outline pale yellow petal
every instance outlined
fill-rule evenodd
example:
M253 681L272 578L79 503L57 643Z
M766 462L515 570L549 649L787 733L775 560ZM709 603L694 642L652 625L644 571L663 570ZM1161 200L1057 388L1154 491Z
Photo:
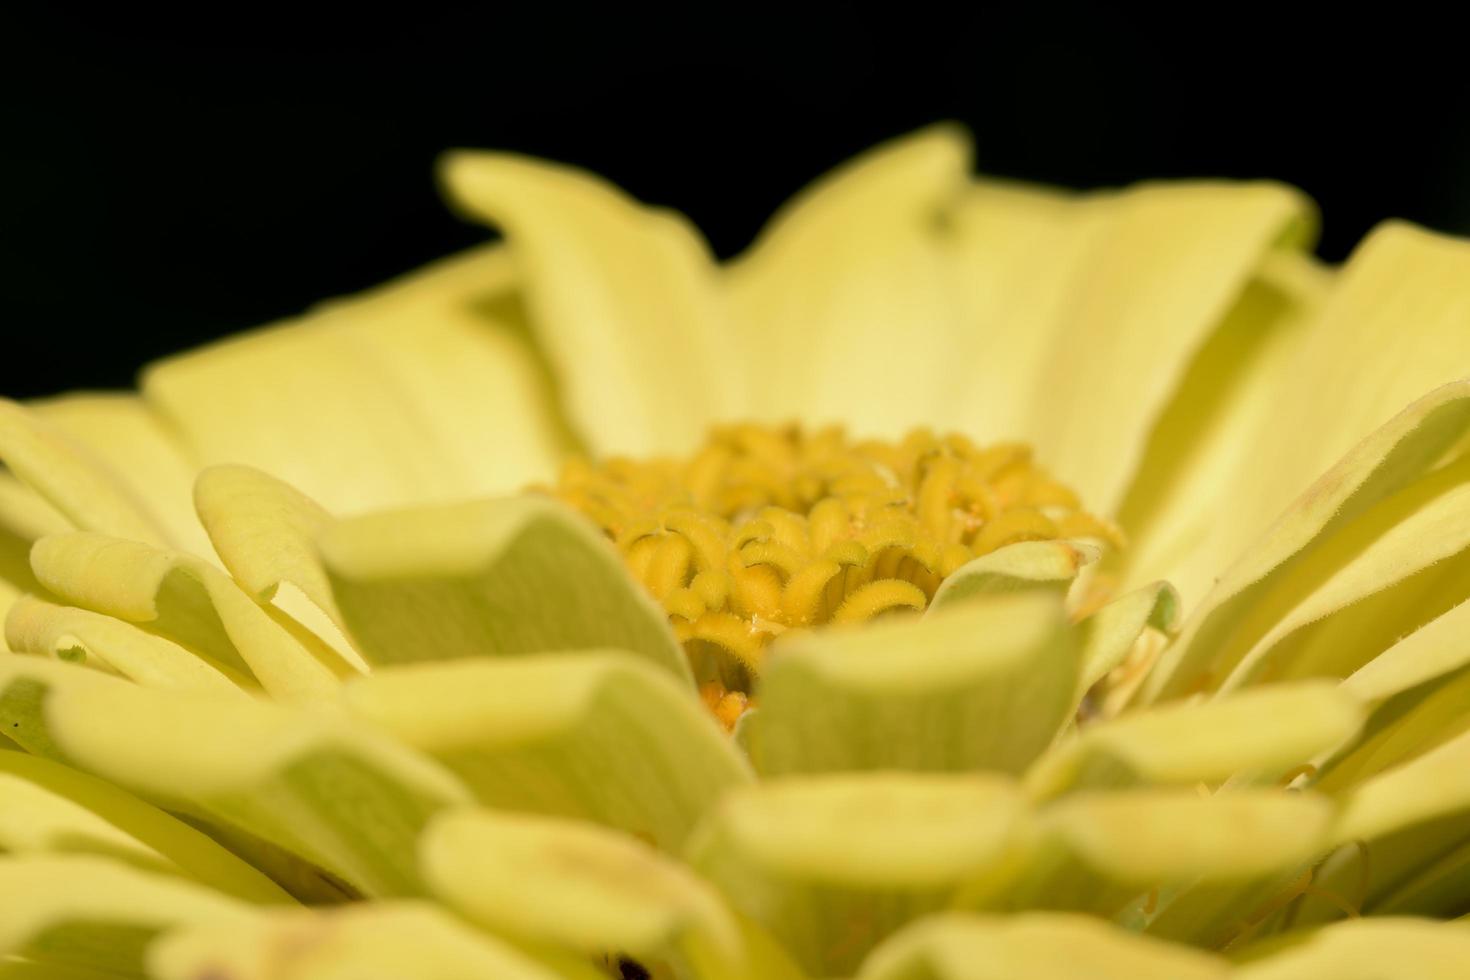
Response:
M1100 547L1088 541L1051 540L1047 541L1025 541L1003 547L971 561L947 576L935 594L928 609L932 613L954 602L966 600L976 596L1045 588L1064 596L1081 571L1096 562L1103 552Z
M1231 976L1237 980L1458 980L1465 975L1465 968L1470 959L1470 929L1462 923L1447 923L1431 920L1400 918L1371 918L1354 920L1291 936L1288 940L1263 943L1258 951L1246 950L1244 961Z
M198 980L227 977L234 980L477 980L602 980L606 975L573 958L538 956L467 926L450 914L423 902L359 903L322 912L298 912L261 915L228 926L198 925L173 929L148 949L148 975L159 980Z
M71 607L60 606L31 596L19 597L6 616L4 627L5 642L14 651L71 660L126 677L142 685L212 694L239 694L240 688L227 672L163 637L153 635L120 619Z
M555 369L565 407L576 429L596 452L643 455L689 449L712 421L729 415L738 408L739 381L722 346L722 307L715 290L715 269L703 239L679 216L641 206L596 177L573 169L507 154L460 151L442 160L441 173L451 200L470 215L501 229L516 267L533 330Z
M420 852L431 893L472 922L526 944L549 945L590 956L613 951L634 958L647 968L671 968L700 980L742 980L752 975L738 922L717 891L684 866L634 838L580 822L467 809L445 812L426 829Z
M153 543L165 543L165 531L131 489L108 465L54 425L27 408L7 400L0 400L0 460L10 472L37 492L74 527L84 530L121 535Z
M743 354L749 382L748 404L761 420L845 423L864 436L898 437L917 424L948 425L946 410L964 382L955 353L966 332L944 262L943 211L963 190L970 154L968 137L953 127L936 127L882 146L813 184L778 214L749 251L729 266L725 279L732 322L727 342Z
M505 659L472 658L438 663L386 667L349 685L344 694L349 712L432 757L459 776L480 801L495 807L591 820L627 831L669 850L679 849L696 821L726 789L749 781L748 765L686 687L631 654L605 651Z
M1177 628L1181 601L1169 583L1157 582L1121 596L1109 602L1079 623L1083 634L1082 653L1077 696L1079 702L1091 688L1122 663L1148 629L1162 636L1171 636Z
M176 876L148 873L99 857L58 856L54 857L0 857L0 960L15 956L47 964L112 971L124 977L142 975L142 949L148 940L172 927L192 923L214 923L237 926L248 918L250 907Z
M1161 942L1086 916L1032 913L1000 918L953 914L928 918L898 933L873 952L858 974L858 980L1102 980L1224 980L1230 974L1226 960L1190 948Z
M49 760L20 751L0 752L0 851L10 854L98 854L132 863L144 870L162 871L191 878L216 890L253 903L291 904L290 897L260 872L194 828L109 783Z
M1128 547L1110 564L1123 575L1125 584L1165 577L1192 607L1203 596L1227 561L1239 551L1241 529L1232 525L1250 488L1242 486L1240 475L1257 473L1259 432L1278 419L1279 394L1294 368L1294 355L1310 333L1307 328L1329 297L1333 273L1310 256L1278 249L1265 259L1214 334L1196 354L1175 395L1149 435L1146 451L1116 518L1128 535Z
M1401 640L1345 680L1342 687L1373 709L1360 740L1321 762L1314 785L1323 791L1336 792L1444 743L1470 729L1470 715L1464 710L1470 685L1470 605L1468 600Z
M205 557L213 556L191 504L190 491L197 466L174 434L137 395L117 393L99 394L69 394L32 403L30 407L106 464L126 484L134 498L142 501L164 530L167 543Z
M1331 573L1352 561L1353 554L1340 555L1313 574L1296 571L1329 551L1336 535L1366 529L1374 516L1391 529L1394 517L1423 514L1425 527L1458 520L1442 502L1445 495L1458 493L1456 486L1439 486L1428 472L1470 432L1470 381L1446 385L1421 398L1371 434L1314 484L1230 567L1192 615L1178 641L1165 653L1141 690L1145 700L1216 687L1261 639L1315 589L1332 589ZM1419 567L1420 555L1432 553L1444 543L1428 541L1422 554L1410 540L1402 552L1410 561L1389 561L1359 569L1357 591L1390 584Z
M1347 790L1342 797L1342 814L1334 829L1335 842L1345 846L1319 871L1318 882L1335 893L1350 895L1364 913L1445 915L1459 913L1466 887L1470 887L1470 752L1470 735L1462 734L1419 757L1382 772ZM1297 921L1305 924L1339 915L1329 902L1305 902Z
M526 497L380 513L341 521L325 528L318 543L340 613L366 659L375 664L614 647L638 654L680 678L689 679L689 666L662 612L628 573L611 544L580 516L548 500Z
M1229 520L1226 534L1258 533L1308 484L1403 407L1438 385L1470 375L1470 243L1391 221L1375 229L1353 253L1279 387L1271 416L1263 420L1254 446L1251 480Z
M1343 677L1411 631L1470 595L1470 457L1468 453L1364 511L1284 572L1258 614L1242 630L1253 628L1265 614L1279 616L1264 636L1257 640L1222 684L1223 691L1245 685L1308 676Z
M419 830L438 808L469 802L469 793L452 775L431 760L367 728L320 709L291 708L251 699L202 697L148 689L74 665L17 656L0 657L0 726L29 752L57 758L215 828L240 832L270 844L335 877L337 889L371 896L415 893L420 887L413 850Z
M1019 326L999 320L975 325L983 346L969 357L974 367L967 381L977 390L987 388L989 375L1013 370L1002 358L986 360L983 337L1013 329L1038 330L1044 339L1018 342L1028 352L1018 370L1032 369L1020 391L1014 378L1000 383L1025 409L1014 418L1020 429L1007 435L1035 443L1041 459L1100 513L1115 514L1143 457L1146 437L1166 409L1189 365L1217 330L1257 268L1275 246L1293 247L1310 236L1310 204L1289 188L1269 183L1239 184L1200 182L1140 186L1102 199L1086 199L1070 206L1096 213L1066 217L1057 242L1067 275L1046 274L1055 299L1040 301L1046 312L1038 323L1023 315ZM988 436L984 395L979 404L957 413L983 436ZM1015 309L1020 300L1006 300L1002 289L990 316ZM1051 202L1045 202L1042 221L1053 221ZM984 210L966 225L983 228ZM1050 262L1051 255L1038 251L1031 261ZM985 185L975 192L983 203Z
M1256 910L1275 895L1286 891L1304 868L1330 850L1334 807L1326 797L1269 789L1236 789L1203 796L1193 787L1074 793L1050 805L1038 815L1038 840L1026 867L1015 882L988 903L1015 910L1031 908L1080 911L1113 918L1163 937L1220 948L1246 934Z
M1355 735L1363 717L1357 701L1328 682L1308 682L1266 687L1203 704L1178 704L1137 711L1090 725L1076 737L1047 751L1026 774L1026 788L1035 799L1047 799L1072 790L1146 786L1216 784L1238 773L1264 772L1270 778L1339 746Z
M695 869L718 885L733 905L781 939L802 967L815 976L847 976L876 943L911 920L946 907L964 891L994 892L1007 881L1026 845L1027 813L1011 780L996 776L889 772L778 779L730 793L692 839L688 856Z
M740 733L757 769L764 774L894 768L928 770L994 769L1019 773L1052 739L1067 719L1078 677L1078 654L1058 597L1039 591L959 601L937 615L851 629L834 629L792 636L776 644L756 692L761 708Z
M331 695L337 684L329 649L304 644L213 565L190 555L100 535L75 533L44 538L32 549L32 566L40 582L67 602L139 625L193 651L232 676L254 677L269 694L287 699L315 699Z
M551 475L562 445L544 371L538 364L515 307L516 280L506 257L498 249L480 248L436 264L362 297L335 303L302 318L246 334L150 365L141 380L144 396L201 464L234 463L253 465L292 484L338 513L513 490Z
M366 671L366 664L345 635L345 623L335 602L329 579L314 543L333 519L319 504L289 485L251 467L225 465L207 468L200 473L194 487L194 505L220 559L240 586L259 601L279 608L333 647L352 667Z

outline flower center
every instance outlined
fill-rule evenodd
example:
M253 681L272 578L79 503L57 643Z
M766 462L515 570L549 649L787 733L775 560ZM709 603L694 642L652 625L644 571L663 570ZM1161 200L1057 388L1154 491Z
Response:
M575 461L564 467L554 494L597 523L615 543L633 574L665 610L697 673L710 706L729 725L746 708L745 696L772 639L788 630L858 622L889 613L924 610L945 578L973 559L1020 541L1080 537L1119 541L1117 528L1081 509L1077 496L1035 464L1029 446L1012 442L980 447L963 437L915 430L900 441L853 441L835 427L814 432L749 424L715 429L697 453L686 459Z

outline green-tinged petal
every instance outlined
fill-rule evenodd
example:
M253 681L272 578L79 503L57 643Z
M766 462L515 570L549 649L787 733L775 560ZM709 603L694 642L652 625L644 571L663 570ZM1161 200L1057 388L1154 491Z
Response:
M889 768L932 770L995 769L1019 773L1052 740L1072 705L1079 666L1073 631L1067 628L1059 597L1041 591L958 602L940 614L853 629L835 628L778 641L757 692L761 707L742 734L757 770L767 774Z
M634 838L577 822L469 809L442 814L426 830L421 847L425 879L434 895L474 923L532 946L546 945L592 956L612 953L630 956L646 966L670 964L684 976L713 980L735 980L758 975L747 962L739 924L714 888L674 861Z
M946 577L930 603L930 613L952 603L980 595L1041 589L1051 589L1064 596L1081 571L1094 563L1101 555L1100 547L1088 541L1048 540L1021 542L1003 547L973 560Z
M150 365L141 381L146 400L179 435L188 452L202 464L239 463L256 466L291 483L337 513L516 490L529 481L550 477L562 446L545 379L517 308L515 274L499 248L477 248L430 266L361 297L336 302L298 319Z
M21 752L0 752L0 852L15 854L75 853L104 855L134 864L146 870L164 871L190 877L214 889L254 903L290 903L290 897L265 876L197 830L111 784L55 762Z
M606 977L587 963L568 958L541 958L474 930L436 908L409 901L352 906L324 913L303 911L256 916L241 924L188 926L174 929L153 944L147 955L149 976L158 980L398 980L602 980Z
M364 656L375 664L605 647L628 650L682 678L690 677L687 661L661 611L629 575L611 545L582 519L559 505L534 498L516 498L383 513L344 520L325 529L318 543L341 614Z
M1464 924L1405 918L1373 918L1350 921L1260 944L1243 952L1243 961L1231 975L1236 980L1457 980L1465 976L1466 964L1470 962L1470 929Z
M0 460L10 472L33 489L74 527L84 530L115 534L159 544L165 542L164 530L126 484L107 465L56 426L21 405L0 398Z
M624 652L549 654L513 660L474 660L386 668L348 685L345 701L350 712L392 734L396 740L429 754L461 777L482 802L499 807L590 819L633 833L671 851L680 848L695 822L727 788L749 781L748 766L691 693L654 667Z
M338 686L334 672L326 665L336 658L324 645L305 645L228 577L206 561L184 553L100 535L75 533L44 538L32 550L32 567L39 581L67 602L139 625L189 649L224 671L255 678L270 695L290 699L313 699L329 696Z
M1082 621L1083 640L1078 688L1078 699L1121 663L1148 629L1165 636L1172 635L1177 627L1180 604L1178 593L1167 582L1157 582L1128 593L1110 602Z
M36 581L29 562L29 552L34 541L49 534L62 533L72 530L71 523L41 496L4 470L0 468L0 614L5 613L21 594L44 592L43 587Z
M54 857L0 857L0 959L10 955L45 964L111 971L122 977L142 977L144 948L157 935L172 927L194 923L217 923L224 926L238 926L249 918L249 906L172 875L148 873L99 857L62 856Z
M703 240L678 214L644 208L595 176L569 168L507 154L456 152L441 161L441 175L451 200L473 217L501 229L518 272L533 327L561 382L563 401L576 428L597 451L646 455L690 448L712 420L731 414L741 394L723 349L722 310L716 291L715 268Z
M1261 773L1270 779L1342 744L1356 733L1363 713L1356 700L1326 681L1270 686L1202 704L1184 703L1137 711L1089 726L1071 740L1056 745L1039 759L1025 777L1027 790L1036 799L1048 799L1070 791L1145 786L1215 784L1237 773Z
M1258 434L1263 425L1276 423L1280 390L1294 368L1293 357L1330 292L1332 273L1310 256L1278 250L1262 263L1226 318L1194 358L1179 384L1177 393L1151 431L1144 455L1116 518L1129 535L1129 547L1112 563L1129 585L1164 577L1193 605L1203 596L1227 560L1239 551L1242 529L1235 526L1227 537L1218 530L1234 518L1243 491L1238 476L1256 471Z
M995 918L957 914L928 918L896 934L872 953L858 974L858 980L1102 980L1225 980L1229 970L1225 960L1202 952L1141 936L1086 916L1039 913Z
M1423 567L1424 556L1458 548L1428 540L1418 549L1408 533L1393 533L1399 519L1426 533L1437 527L1457 528L1464 518L1455 515L1451 502L1461 491L1448 476L1424 475L1470 431L1470 381L1443 386L1424 396L1371 434L1309 488L1223 576L1192 615L1177 643L1167 650L1141 689L1144 700L1172 697L1215 686L1297 606L1323 609L1377 586L1382 588ZM1360 556L1330 550L1337 538L1381 546L1384 563L1356 562L1346 590L1334 590L1331 576ZM1393 641L1363 655L1360 663ZM1308 607L1306 601L1316 592L1318 603Z
M126 677L142 685L213 694L239 693L240 689L226 672L174 643L113 617L71 607L60 606L27 595L15 601L5 619L5 641L12 650L73 661Z
M1333 793L1433 748L1470 729L1470 716L1463 707L1470 701L1470 603L1466 601L1417 630L1368 663L1343 682L1343 688L1373 708L1360 739L1322 763L1315 787Z
M1100 202L1084 201L1076 207L1107 209L1101 220L1086 223L1087 244L1082 249L1062 248L1072 273L1056 285L1061 295L1047 303L1048 320L1035 326L1045 337L1032 361L1027 392L1017 394L1026 409L1016 420L1022 428L1008 435L1033 442L1048 465L1098 512L1115 514L1144 455L1144 436L1163 414L1193 359L1201 352L1273 246L1294 246L1311 237L1310 203L1288 187L1267 183L1198 182L1139 186ZM970 382L976 389L987 387L984 341L970 362L977 366ZM981 324L976 336L1017 328L1013 323ZM991 359L990 373L1015 370L1002 359ZM1035 261L1052 261L1044 252Z
M199 516L220 559L240 586L262 603L272 603L332 645L353 666L365 671L366 665L344 634L345 624L336 605L329 578L316 551L315 540L334 519L320 505L291 486L249 466L211 466L200 473L194 487L194 500Z
M367 895L413 893L419 886L413 851L418 830L439 807L469 800L468 791L445 770L412 750L324 710L311 711L240 698L221 699L151 690L77 666L23 657L0 658L0 726L27 750L63 761L212 826L243 831L323 869Z
M1045 908L1114 916L1141 905L1151 912L1153 900L1140 897L1164 892L1166 903L1150 927L1167 938L1196 938L1209 944L1222 936L1193 937L1176 919L1197 925L1194 906L1176 908L1168 898L1174 889L1191 885L1195 893L1235 895L1237 891L1268 884L1325 851L1333 808L1328 800L1304 794L1240 789L1203 797L1192 789L1144 789L1128 791L1082 793L1056 801L1039 815L1039 842L1024 874L1000 899L1012 909ZM1238 927L1227 903L1223 916L1214 906L1202 925L1227 932ZM1242 917L1255 906L1249 904L1236 913Z
M948 425L945 411L965 382L956 353L966 336L952 283L946 275L941 213L962 192L969 163L969 139L954 127L935 127L876 149L814 184L774 219L749 252L729 267L726 279L732 321L729 342L743 351L750 388L748 404L765 421L845 422L864 435L897 437L916 424Z
M1221 519L1221 533L1234 537L1257 535L1307 484L1353 448L1360 438L1428 390L1470 374L1470 243L1391 221L1376 228L1351 256L1308 338L1295 350L1293 365L1282 376L1270 416L1263 420L1253 447L1252 478ZM1324 392L1342 392L1344 397L1324 398ZM1412 330L1413 342L1405 342L1405 330Z
M978 439L1008 439L1026 436L1035 388L1045 376L1049 345L1069 288L1091 257L1094 244L1112 216L1112 195L1075 197L1053 189L991 179L977 180L945 216L952 230L946 243L947 262L962 316L969 329L969 346L960 348L968 373L967 382L957 396L945 426L957 426Z
M876 943L912 919L948 906L960 892L991 894L1005 883L1025 849L1026 810L1011 780L999 776L903 773L892 772L780 779L730 793L699 830L688 848L691 865L720 888L736 908L771 931L809 973L819 976L848 975Z
M191 505L190 492L197 466L175 436L136 394L109 393L105 394L72 394L31 403L30 408L110 467L136 500L145 501L150 515L155 516L171 545L208 557L210 548Z
M1463 734L1415 759L1387 770L1342 793L1342 812L1334 831L1335 842L1344 845L1323 867L1315 880L1327 891L1346 897L1366 914L1462 914L1466 890L1470 885L1470 773L1470 734ZM1308 923L1339 914L1330 902L1307 900L1297 921Z
M1368 509L1285 573L1277 586L1277 595L1290 597L1294 605L1250 649L1222 685L1224 689L1303 676L1344 677L1403 636L1470 594L1470 454L1465 455ZM1266 609L1280 610L1268 601Z

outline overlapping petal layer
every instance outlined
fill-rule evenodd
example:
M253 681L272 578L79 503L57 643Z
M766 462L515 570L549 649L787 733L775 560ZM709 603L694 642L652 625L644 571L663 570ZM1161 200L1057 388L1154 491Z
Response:
M941 127L874 152L803 194L736 263L718 266L690 226L575 171L500 154L460 154L443 171L457 205L506 237L369 294L150 368L141 395L79 395L0 410L0 594L8 652L0 656L0 977L306 980L370 975L511 977L814 978L1456 976L1470 953L1470 906L1470 246L1398 224L1379 229L1338 273L1310 260L1311 206L1280 185L1194 182L1077 196L970 178L964 135ZM545 498L491 499L550 476L565 452L681 453L712 423L749 417L847 423L862 435L891 435L919 424L1034 442L1040 457L1132 537L1118 554L1085 540L1025 541L996 549L950 576L923 617L785 635L774 644L733 740L706 714L674 632L596 530Z

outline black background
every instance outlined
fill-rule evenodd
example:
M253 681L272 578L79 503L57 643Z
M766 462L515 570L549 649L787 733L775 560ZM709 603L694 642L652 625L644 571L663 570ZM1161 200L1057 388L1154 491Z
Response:
M1272 17L1188 10L1190 21L1146 31L1118 12L1020 14L990 10L859 24L847 8L808 7L800 17L698 8L656 19L587 15L569 7L527 15L488 5L469 13L413 6L375 23L360 11L332 20L288 14L194 23L137 14L18 14L0 35L4 151L0 169L0 391L12 397L127 383L149 358L299 310L316 299L362 288L486 236L449 215L436 197L430 166L440 149L460 145L510 149L573 162L608 176L641 199L686 211L724 257L740 251L775 207L814 176L873 143L939 119L960 119L976 133L982 170L1084 188L1156 176L1272 176L1303 186L1325 209L1321 255L1339 261L1377 220L1399 215L1442 230L1470 235L1470 86L1457 32L1429 22L1393 30L1377 20L1347 42L1338 23L1285 29Z

